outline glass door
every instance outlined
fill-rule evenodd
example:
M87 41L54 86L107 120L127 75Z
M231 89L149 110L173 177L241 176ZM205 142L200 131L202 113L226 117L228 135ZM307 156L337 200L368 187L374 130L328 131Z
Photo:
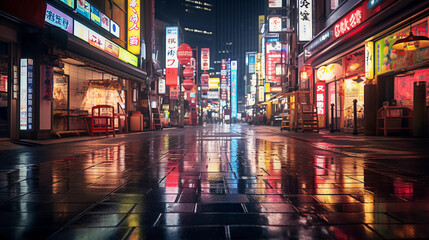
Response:
M54 100L53 103L53 131L62 131L69 130L69 123L70 119L69 108L69 76L57 73L54 74L53 93Z
M9 71L9 45L4 42L0 42L0 138L5 138L9 137L9 110L10 112L9 92L11 91L9 85L10 85L8 77L10 76Z

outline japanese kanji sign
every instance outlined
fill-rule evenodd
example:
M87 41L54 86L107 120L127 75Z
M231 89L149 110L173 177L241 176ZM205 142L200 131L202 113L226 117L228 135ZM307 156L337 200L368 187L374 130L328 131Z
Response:
M178 31L179 33L178 27L167 27L166 30L166 85L169 86L177 86L178 66L177 52L178 46Z
M298 19L299 33L299 41L310 41L312 38L312 0L298 0L298 15L299 21Z
M132 53L137 55L140 54L140 48L141 40L140 42L141 37L140 30L141 21L140 16L140 0L128 0L128 30L127 49Z
M324 82L317 82L316 85L316 103L317 113L320 117L321 116L325 115L325 105L326 99L325 101L326 90L326 86Z
M51 5L47 4L45 19L45 21L68 32L72 34L73 32L73 20L72 18L53 7Z
M345 34L354 28L362 23L363 17L362 11L360 8L356 9L350 13L334 26L334 34L337 38Z

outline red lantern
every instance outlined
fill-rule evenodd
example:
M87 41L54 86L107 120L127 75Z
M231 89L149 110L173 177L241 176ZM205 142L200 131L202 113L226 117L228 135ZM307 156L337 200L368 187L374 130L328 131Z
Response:
M205 71L204 71L201 76L201 82L202 84L207 83L208 85L209 79L209 74Z
M194 75L192 67L188 66L186 66L186 67L183 71L183 77L188 78L192 78Z
M194 82L190 79L185 79L182 84L182 85L184 88L184 89L188 91L193 89L194 85Z
M189 63L191 58L192 58L192 49L189 45L184 43L180 45L177 51L177 56L178 60L181 65L185 65Z

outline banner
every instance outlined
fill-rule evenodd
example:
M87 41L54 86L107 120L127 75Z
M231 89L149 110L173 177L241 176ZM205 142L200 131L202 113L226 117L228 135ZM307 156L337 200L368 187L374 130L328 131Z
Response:
M210 49L208 48L201 48L201 70L210 70Z

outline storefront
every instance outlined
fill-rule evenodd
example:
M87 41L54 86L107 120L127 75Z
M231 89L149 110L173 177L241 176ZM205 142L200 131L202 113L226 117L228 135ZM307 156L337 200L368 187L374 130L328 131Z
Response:
M114 107L115 127L119 132L128 132L127 117L132 111L150 112L143 109L143 92L146 87L146 73L139 68L138 57L112 41L119 30L120 25L115 25L116 31L109 30L92 19L84 18L80 15L75 13L61 3L54 6L47 5L43 43L45 47L40 56L40 64L34 67L40 69L39 91L40 95L35 109L38 113L40 119L38 128L34 129L36 138L46 138L52 135L62 136L66 134L73 134L88 133L90 130L88 122L91 115L92 107L99 105L108 105Z
M377 111L384 106L405 106L412 107L413 95L412 91L414 82L419 81L427 82L427 74L429 50L420 46L420 48L412 51L397 50L391 47L399 38L405 38L409 33L411 27L414 36L428 36L428 27L429 3L418 1L371 1L366 0L356 3L351 9L336 13L341 16L329 26L319 33L312 41L305 45L304 64L314 68L315 82L313 89L315 102L319 111L319 123L322 127L339 131L352 132L354 127L360 132L372 135L376 134ZM356 102L356 116L354 112L354 102ZM321 115L320 111L326 113Z
M27 76L21 73L23 67L21 57L27 58L31 56L33 51L37 46L38 39L33 37L38 36L42 30L44 25L44 15L46 7L46 3L41 0L18 0L14 1L0 1L0 98L0 140L7 139L15 140L19 139L21 124L32 124L33 112L25 110L25 112L19 111L24 100L32 106L32 92L28 93L27 87L32 85L27 85L28 81ZM29 47L29 40L34 44L34 48ZM21 8L15 6L26 6ZM30 80L32 79L32 75L30 75Z

